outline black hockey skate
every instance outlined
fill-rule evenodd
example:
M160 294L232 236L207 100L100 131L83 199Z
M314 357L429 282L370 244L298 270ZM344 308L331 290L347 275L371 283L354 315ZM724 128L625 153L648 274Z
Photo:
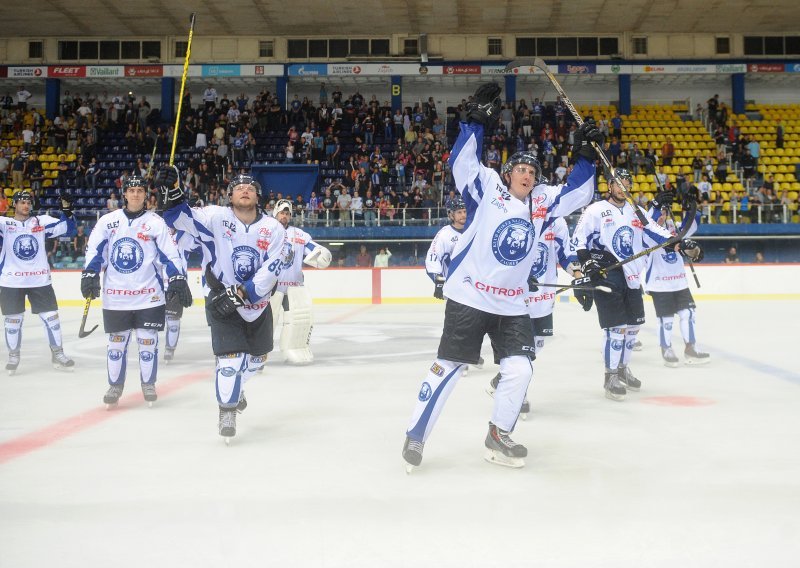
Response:
M407 436L403 447L402 454L404 459L407 463L406 468L406 472L410 474L413 469L421 464L424 446L424 442L420 441L414 440Z
M710 360L710 356L708 353L697 351L694 344L686 344L685 351L684 350L685 362L688 366L689 365L707 364Z
M485 455L486 461L499 465L515 468L520 468L524 466L524 459L527 455L527 448L524 446L513 441L509 436L509 432L503 431L494 424L490 422L485 444L488 451Z
M174 358L174 354L175 350L174 349L166 348L165 350L164 357L164 361L168 362L173 360Z
M158 397L157 396L156 388L154 383L141 383L141 387L144 398L150 408L154 405L152 403L156 401Z
M9 351L9 357L8 362L6 366L6 369L9 375L14 375L17 369L20 362L20 351Z
M494 396L494 392L495 392L498 386L499 382L501 378L501 374L497 373L490 381L489 385L487 386L486 391L490 396Z
M635 351L640 351L643 349L643 345L641 341L637 339L636 339L633 346L632 350Z
M218 425L219 429L219 435L224 437L226 444L230 444L230 440L236 435L236 416L237 414L236 407L227 408L219 406L219 421Z
M124 383L117 385L111 385L103 397L103 401L106 405L108 410L115 407L118 403L120 397L121 397L124 387Z
M640 390L642 382L634 376L628 366L622 366L618 368L619 377L620 381L625 385L628 390L636 391Z
M54 368L58 370L70 372L74 370L74 361L65 355L63 348L57 348L55 349L51 348L51 361Z
M625 387L621 381L617 369L613 370L609 370L607 369L605 373L605 378L604 385L606 398L617 401L621 401L625 399L627 392Z
M244 391L240 391L240 395L238 403L236 407L237 413L241 413L247 408L248 404Z
M671 347L662 348L662 358L663 356L665 366L672 368L680 366L680 361Z

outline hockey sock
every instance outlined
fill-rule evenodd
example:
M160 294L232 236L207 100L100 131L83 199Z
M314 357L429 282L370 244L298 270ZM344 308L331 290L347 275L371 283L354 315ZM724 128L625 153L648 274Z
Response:
M621 366L627 366L633 351L633 349L640 327L639 325L630 325L626 327L625 334L625 343L621 358Z
M62 345L62 336L58 311L51 311L39 313L39 316L46 328L49 344L51 348L61 349Z
M166 348L170 350L174 350L177 348L181 327L181 319L169 316L166 316L166 331L165 336Z
M157 356L158 334L156 330L140 328L136 330L139 354L140 379L142 383L155 383L157 376Z
M500 371L502 378L497 387L494 394L494 405L492 417L492 423L506 431L512 431L518 417L529 384L533 374L533 364L528 356L509 356L500 360Z
M24 317L24 313L5 316L5 336L7 347L10 352L15 352L20 351L22 330L22 324Z
M695 344L696 340L695 333L695 311L692 307L688 309L683 309L678 311L678 315L680 318L680 324L681 332L684 342L690 344Z
M247 366L248 356L244 353L238 352L217 356L215 377L216 393L218 404L222 407L235 407L238 403L242 386L242 376Z
M666 349L671 347L671 337L673 328L674 320L674 316L669 316L667 317L659 317L660 329L660 343L661 347Z
M534 342L535 348L535 353L537 357L542 351L545 344L546 336L535 336L535 344Z
M124 384L126 373L128 343L130 338L131 330L111 333L108 334L107 359L108 380L110 385L119 385Z
M621 362L621 358L625 343L625 327L615 327L613 328L605 328L605 341L603 351L606 370L607 368L613 370L618 368Z
M417 401L407 433L411 439L424 442L428 437L440 414L446 401L463 372L466 365L464 364L438 358L432 365L423 381L417 397Z
M242 374L242 388L251 377L261 371L266 362L268 355L264 354L265 355L248 355L246 367Z

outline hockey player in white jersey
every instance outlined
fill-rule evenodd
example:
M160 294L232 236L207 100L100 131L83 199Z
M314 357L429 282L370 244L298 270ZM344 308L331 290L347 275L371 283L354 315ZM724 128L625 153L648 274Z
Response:
M427 252L425 262L426 272L434 284L434 291L433 296L438 299L444 300L443 290L452 256L452 252L458 240L464 229L467 217L466 205L461 197L455 197L448 206L448 217L451 222L437 232Z
M166 304L165 313L165 349L164 358L165 362L172 361L179 342L181 327L181 323L184 307L177 296L173 296ZM200 250L200 246L193 237L182 231L176 231L173 229L169 229L173 241L179 253L182 263L182 269L186 272L188 278L188 260L191 253L196 250Z
M535 356L539 357L544 347L546 338L554 334L553 315L556 298L556 288L535 286L537 282L554 283L558 281L557 267L559 266L574 278L582 277L575 249L572 245L566 221L562 218L556 218L551 225L547 228L538 242L530 275L531 291L525 299L532 325L535 345ZM490 382L487 392L493 395L502 377L502 373L498 373ZM526 395L521 408L520 414L523 421L530 410L530 404ZM534 195L545 186L539 186L534 191Z
M32 313L38 314L45 327L51 352L51 362L56 369L71 371L74 367L74 362L64 354L57 301L51 282L51 274L47 259L46 239L75 235L76 227L69 202L62 199L62 211L58 219L48 215L31 215L34 198L30 191L22 190L13 195L15 211L14 217L3 217L0 221L0 240L3 244L0 254L0 308L4 317L5 339L10 354L6 368L9 374L15 374L19 364L26 296L30 302Z
M277 288L270 301L273 314L273 323L276 329L280 326L280 349L290 364L308 364L313 362L313 354L310 348L310 339L313 326L312 301L304 282L303 263L316 268L325 269L330 265L332 255L327 248L315 242L308 233L290 224L293 209L291 201L283 199L278 201L272 209L272 215L279 221L286 231L286 236L291 251L282 269Z
M181 257L162 218L145 208L147 192L145 180L137 176L129 176L123 186L124 207L101 216L88 238L85 267L81 279L81 291L84 298L102 298L104 331L108 334L107 355L108 389L103 399L108 408L115 407L125 387L128 345L133 331L135 331L139 357L140 383L144 399L150 405L157 400L156 383L157 379L158 333L165 325L165 303L175 295L186 308L192 301ZM162 275L164 270L167 276L166 287ZM102 272L103 276L101 289L100 276Z
M273 345L273 323L269 300L288 254L285 229L275 218L263 214L259 208L260 185L249 175L237 175L228 185L229 206L211 205L193 209L186 205L184 188L177 184L179 175L175 167L159 168L155 184L161 188L164 204L164 218L171 227L184 231L199 241L203 257L202 263L206 293L206 315L211 331L212 348L216 359L215 384L219 413L218 430L228 444L236 434L236 415L248 406L243 390L247 380L261 370Z
M483 338L488 333L503 377L494 399L494 409L485 441L487 461L512 467L523 467L527 449L510 438L533 372L534 339L524 300L528 293L527 282L534 259L532 251L552 218L566 215L590 202L594 186L594 151L589 141L602 142L602 135L590 120L575 134L578 159L565 185L545 187L533 200L529 197L539 178L541 168L535 156L526 152L515 153L503 167L503 176L480 163L485 128L491 129L501 109L500 88L495 82L478 87L449 160L456 186L466 205L467 216L465 227L452 252L443 294L447 299L444 325L437 356L422 383L408 429L402 453L409 469L421 463L424 445L449 395L462 374L464 365L477 363Z
M607 198L587 206L575 229L573 239L583 274L597 284L602 284L612 289L612 293L594 291L593 296L604 337L604 357L605 365L604 386L606 397L618 401L624 400L628 389L636 391L641 388L641 381L634 376L629 367L630 358L638 332L645 319L640 276L647 261L641 257L612 270L604 270L619 261L623 261L643 250L666 242L671 238L671 233L653 221L644 226L638 219L632 206L626 201L623 188L611 179ZM625 170L619 169L615 171L628 191L632 189L633 177ZM697 243L687 240L680 243L681 251L696 250ZM582 303L587 301L592 292L576 291L576 295ZM692 218L683 222L693 222Z
M648 256L645 277L645 288L652 298L660 329L659 333L661 350L665 365L669 367L678 367L681 362L672 347L672 333L676 313L680 322L680 331L685 345L684 358L686 364L704 364L710 360L709 354L696 348L696 305L688 285L683 256L677 246L672 248L664 248ZM664 213L663 209L651 208L650 216L673 234L677 231L672 219ZM699 246L694 253L692 262L700 262L704 255ZM685 236L689 237L695 232L700 214L697 212L694 225L687 232ZM661 202L664 208L670 207L672 202Z

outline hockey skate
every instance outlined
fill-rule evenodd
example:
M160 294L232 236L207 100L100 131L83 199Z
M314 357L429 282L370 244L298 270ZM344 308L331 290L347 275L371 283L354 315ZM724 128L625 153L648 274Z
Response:
M165 362L169 362L173 360L174 358L174 354L175 350L173 349L167 348L165 349L164 360Z
M149 407L152 407L154 402L157 400L157 395L156 388L154 383L141 383L141 387L144 399L148 404Z
M605 380L604 385L606 398L617 401L622 401L625 399L627 391L620 379L618 372L616 369L612 371L607 369L605 373Z
M20 360L20 351L9 351L9 357L8 362L6 366L6 369L9 375L14 375L18 367Z
M642 351L643 347L643 346L642 342L637 339L638 340L635 340L632 350L635 351Z
M523 458L527 457L527 448L524 446L513 441L509 436L509 432L503 431L494 424L490 422L485 444L487 451L485 455L485 460L491 463L508 467L517 468L524 467L525 463Z
M627 390L636 391L640 390L642 384L640 380L635 377L631 371L628 366L622 366L618 368L619 374L619 379L627 389Z
M58 370L70 372L74 371L74 361L64 354L63 348L51 349L52 350L51 361L54 368Z
M474 365L475 368L480 370L481 368L482 370L485 362L483 358L481 357L479 357L479 359L478 363Z
M527 420L528 415L530 411L530 404L527 398L528 397L525 397L521 406L520 411L520 418L523 420Z
M236 416L237 414L236 407L229 408L219 407L219 421L218 425L219 429L219 434L225 438L226 445L229 445L231 440L236 434Z
M673 368L680 366L680 361L671 347L666 348L662 347L662 358L663 356L665 366Z
M424 442L420 441L414 440L407 436L404 445L402 453L404 460L407 462L406 467L406 473L410 474L414 467L420 466L422 459L422 455L424 447Z
M497 373L490 381L489 385L487 386L486 391L490 396L494 396L494 392L496 391L498 385L501 378L501 374Z
M684 353L685 359L685 363L688 365L694 365L705 364L710 361L710 356L708 353L697 351L694 344L686 344Z
M123 391L124 387L124 383L117 385L111 385L103 397L103 401L106 406L109 410L113 408L117 405Z
M236 407L237 413L241 413L247 408L248 404L244 391L240 391L240 395L238 403Z

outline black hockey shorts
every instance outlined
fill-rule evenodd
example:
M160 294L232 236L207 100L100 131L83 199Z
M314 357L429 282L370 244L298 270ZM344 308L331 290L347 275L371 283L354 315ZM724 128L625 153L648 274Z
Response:
M669 317L684 309L694 309L696 305L689 288L676 291L662 292L649 292L652 297L657 317Z
M108 333L114 333L134 329L152 329L158 331L163 330L165 322L165 305L156 306L137 310L117 310L103 309L104 332Z
M30 288L22 288L0 287L0 309L3 315L13 315L25 312L25 301L26 295L30 302L32 313L36 314L44 312L57 311L58 307L56 297L52 285Z
M252 355L262 355L273 351L273 321L271 308L268 304L265 310L253 322L248 322L241 318L238 314L234 314L224 319L220 319L210 308L211 302L207 297L206 302L206 317L211 329L212 347L215 356L237 353L246 353Z
M597 309L600 325L603 329L628 325L642 325L645 320L645 315L641 288L631 289L627 285L623 270L619 268L609 272L606 281L601 283L612 288L612 293L594 291L594 301Z
M526 356L533 360L535 356L534 340L531 319L528 315L506 316L491 314L448 299L446 304L444 326L437 355L440 358L462 363L475 364L479 362L481 346L485 334L489 335L494 353L495 364L505 357L519 355Z
M553 314L551 313L547 315L535 318L531 318L531 322L534 336L553 336Z

